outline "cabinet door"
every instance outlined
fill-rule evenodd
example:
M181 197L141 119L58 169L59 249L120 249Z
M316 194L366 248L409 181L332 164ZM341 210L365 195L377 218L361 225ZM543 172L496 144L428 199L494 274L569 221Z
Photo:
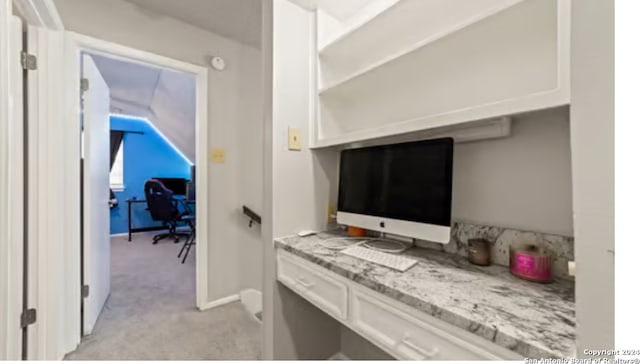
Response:
M339 319L343 320L347 320L347 288L346 284L332 277L329 271L324 272L312 266L312 264L296 258L285 252L278 250L277 261L277 276L279 281L283 283L309 301L329 314Z
M418 317L387 303L362 289L353 289L351 296L351 323L356 330L401 360L501 360L518 358L516 354L510 352L506 353L506 349L495 348L496 352L484 349L488 347L492 348L496 345L488 342L482 347L473 343L483 340L479 338L472 341L466 339L467 333L461 333L461 337L450 333L461 329L452 327L449 332L432 325Z

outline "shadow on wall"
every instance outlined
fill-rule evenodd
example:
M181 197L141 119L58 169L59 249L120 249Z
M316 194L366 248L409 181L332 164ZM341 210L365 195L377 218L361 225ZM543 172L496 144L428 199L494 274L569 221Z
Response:
M128 233L127 208L126 199L135 199L144 200L144 182L153 177L166 177L190 179L190 170L192 163L146 120L112 115L110 119L110 130L118 130L138 132L143 133L125 133L122 144L123 150L123 173L124 189L113 191L118 202L118 206L110 211L110 234ZM159 226L158 222L152 221L144 203L132 204L132 227Z

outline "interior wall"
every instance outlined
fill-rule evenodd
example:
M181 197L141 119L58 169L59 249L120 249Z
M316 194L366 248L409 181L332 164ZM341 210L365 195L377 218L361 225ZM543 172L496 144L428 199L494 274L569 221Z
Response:
M275 251L272 238L295 233L303 229L325 229L327 220L327 204L332 175L322 166L326 159L335 159L336 153L314 153L309 150L309 119L314 115L312 82L313 63L315 18L314 14L286 0L274 0L271 9L268 5L263 8L274 18L265 20L266 27L273 25L272 59L266 60L267 72L272 72L272 78L267 84L272 104L266 109L268 113L265 140L271 140L266 162L265 179L266 184L265 205L268 209L264 238L265 249L264 260L264 301L265 359L326 359L338 351L340 344L340 325L314 306L276 281L275 272ZM302 151L288 151L288 127L300 128ZM271 42L268 38L263 44L263 48L269 47Z
M511 136L500 139L455 144L454 153L453 194L452 216L455 220L488 225L564 235L573 237L571 161L569 115L568 107L537 112L515 117L512 124Z
M240 60L243 73L238 81L242 98L238 105L238 113L243 116L236 121L239 132L236 136L236 145L240 147L238 151L239 165L237 173L239 199L237 209L245 205L263 217L265 213L263 206L263 135L264 129L262 120L263 116L263 100L261 58L260 52L254 49L248 48L244 50L248 55L241 58ZM261 225L255 223L250 228L248 218L242 214L238 214L240 227L239 231L238 248L242 263L237 266L241 289L254 289L262 291L262 254Z
M260 107L259 93L243 94L240 80L260 89L259 80L244 79L246 63L241 62L246 57L259 59L260 54L258 50L179 21L141 8L122 0L54 0L67 31L68 30L187 62L208 67L208 63L212 55L222 56L229 66L221 72L210 69L208 80L208 98L209 148L216 147L226 149L226 161L221 164L209 163L206 168L197 165L199 173L207 170L209 182L209 221L199 223L207 223L210 231L208 253L209 270L208 279L208 297L211 301L238 293L246 276L248 281L259 281L259 267L248 267L242 270L237 269L248 259L247 255L254 256L253 260L259 260L260 251L248 249L241 253L237 243L241 236L241 230L248 228L239 217L243 190L239 187L239 176L244 176L245 171L241 170L237 138L241 126L246 129L247 124L259 127L261 120L254 117L247 109ZM260 159L259 153L253 158Z

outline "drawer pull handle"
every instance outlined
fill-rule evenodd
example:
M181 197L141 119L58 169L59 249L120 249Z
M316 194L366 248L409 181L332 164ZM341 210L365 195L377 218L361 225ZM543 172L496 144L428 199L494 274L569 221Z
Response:
M401 344L420 354L423 360L431 359L436 356L439 352L439 348L434 348L428 351L422 348L415 344L410 340L410 335L406 334L403 339L398 342L397 346Z
M310 288L314 286L314 284L306 281L302 278L297 278L296 281L301 285L306 288Z

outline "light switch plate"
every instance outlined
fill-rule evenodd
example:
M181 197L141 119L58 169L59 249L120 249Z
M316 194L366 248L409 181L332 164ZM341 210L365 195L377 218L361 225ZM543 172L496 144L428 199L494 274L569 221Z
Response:
M299 151L302 149L301 138L301 132L299 128L297 128L289 127L288 132L288 149L290 150Z
M211 151L210 157L212 162L215 163L224 163L225 161L225 149L223 148L212 148Z

